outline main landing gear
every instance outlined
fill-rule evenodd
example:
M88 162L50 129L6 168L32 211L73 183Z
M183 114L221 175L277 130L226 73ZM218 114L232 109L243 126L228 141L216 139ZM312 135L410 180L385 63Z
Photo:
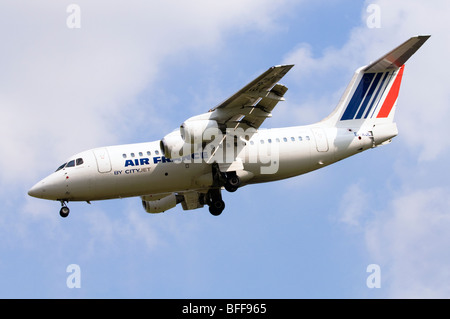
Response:
M69 207L68 209L66 202L68 201L62 200L61 201L61 206L62 206L59 213L61 217L65 218L69 215L70 211Z
M239 176L237 176L236 172L225 172L227 173L220 172L219 168L217 164L213 164L212 166L213 182L214 188L210 189L206 195L206 203L209 207L209 210L212 215L217 216L221 214L225 207L225 203L222 199L221 192L222 185L227 191L231 192L235 192L241 184Z

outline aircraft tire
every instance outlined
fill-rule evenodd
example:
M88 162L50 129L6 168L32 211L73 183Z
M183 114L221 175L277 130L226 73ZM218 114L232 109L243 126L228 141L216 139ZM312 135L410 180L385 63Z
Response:
M223 200L219 200L212 202L209 208L210 213L214 216L219 216L223 211L225 207L225 204Z
M227 181L225 185L225 189L229 192L234 192L237 190L241 183L240 179L237 175L233 175L227 179Z
M61 217L65 218L69 215L70 211L70 210L67 206L63 206L60 210L59 214L60 214Z
M225 188L228 192L235 192L237 189L237 187L227 184L226 183Z

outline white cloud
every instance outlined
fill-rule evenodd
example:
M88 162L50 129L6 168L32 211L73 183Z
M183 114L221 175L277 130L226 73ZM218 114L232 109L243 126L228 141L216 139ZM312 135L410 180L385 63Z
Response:
M227 32L245 30L267 30L272 27L281 7L273 2L252 0L217 2L202 0L157 2L136 0L111 3L106 1L78 1L81 11L81 29L69 29L66 24L66 5L47 1L4 2L0 6L2 49L0 53L2 68L0 75L0 103L2 110L1 136L0 147L3 151L0 165L10 167L1 177L1 181L21 183L27 180L34 180L74 153L88 148L117 142L122 136L131 134L133 130L126 126L133 117L152 117L152 123L165 122L156 120L159 116L152 100L145 106L136 100L140 92L151 87L164 72L164 66L178 54L199 51L204 52L217 50ZM24 166L32 174L20 175ZM158 131L154 124L151 129ZM55 159L50 164L48 159Z
M163 244L161 237L161 231L157 229L152 221L151 216L146 215L143 211L137 211L127 205L126 211L121 216L112 216L110 213L91 208L85 217L84 220L88 228L87 238L85 243L88 248L86 252L86 256L94 256L99 253L106 254L114 254L115 250L120 249L131 242L138 243L138 247L144 251L150 251Z
M449 21L447 17L450 7L448 1L435 1L432 5L425 1L366 1L366 7L373 3L379 5L381 14L381 28L370 28L365 24L368 14L364 9L361 15L361 25L353 29L347 42L337 48L329 48L317 53L309 43L301 43L284 58L285 63L297 63L292 72L292 77L303 91L301 106L309 119L319 119L331 111L331 96L340 96L347 82L339 86L328 82L328 77L334 80L341 78L337 73L348 73L348 80L356 68L372 61L414 35L431 33L431 37L407 63L400 93L396 118L399 128L402 144L396 139L397 145L393 152L402 156L409 164L405 167L391 167L392 174L396 174L399 186L394 193L388 184L374 187L374 197L360 190L357 180L343 194L339 217L341 222L361 231L365 237L367 251L371 259L382 267L384 294L389 297L450 297L450 290L447 284L450 280L447 270L450 265L450 258L446 252L450 241L447 230L450 226L449 188L428 180L431 170L445 174L448 170L441 159L449 156L450 141L445 138L448 119L450 118L450 94L447 86L447 75L450 71L447 54L450 50ZM297 122L302 121L305 113L294 113ZM382 202L375 202L371 198L384 198ZM313 107L311 101L318 101Z
M447 283L450 279L447 270L450 265L450 258L446 253L450 240L447 230L450 226L449 193L448 187L433 186L433 181L427 180L433 170L445 173L447 169L439 159L448 155L449 141L438 137L444 136L450 112L448 106L450 98L446 83L446 74L450 71L449 64L445 62L450 48L450 37L447 31L449 24L446 16L450 8L450 4L445 1L437 1L431 6L426 1L404 2L377 1L381 8L382 29L370 30L362 28L357 32L362 36L375 36L377 43L391 43L397 39L404 39L417 34L431 34L432 36L406 65L396 116L402 141L406 142L410 153L402 152L413 164L408 168L409 172L405 176L404 168L397 168L402 171L401 190L382 212L377 213L365 230L368 250L374 259L379 260L384 276L388 297L422 297L449 298L450 292ZM379 46L368 45L365 52L379 50ZM429 174L416 175L417 171L428 170ZM420 187L420 179L430 188ZM424 166L424 161L429 161L431 165ZM409 154L418 154L417 159Z
M230 32L267 31L273 28L284 7L272 1L248 0L213 2L205 0L156 2L152 1L76 1L81 9L81 29L69 29L66 24L68 4L45 0L41 1L1 2L0 7L2 49L0 53L0 105L2 112L0 131L1 166L5 168L0 176L1 199L8 202L0 219L0 224L6 245L18 239L18 245L32 246L38 229L43 231L41 242L60 237L61 246L74 239L66 231L58 216L59 204L28 198L26 190L72 154L93 147L117 143L125 136L130 137L138 130L142 132L158 134L167 128L164 110L157 110L155 105L159 98L172 99L170 89L157 86L159 78L168 76L166 69L172 64L171 60L197 53L214 55L218 52ZM86 254L95 253L112 243L127 239L139 242L149 250L162 243L160 239L166 232L173 236L172 230L157 231L149 223L149 217L142 211L127 211L127 218L114 217L89 206L90 212L84 223L90 231ZM144 90L146 95L156 97L144 102L139 98ZM36 220L47 221L47 225L34 228ZM73 215L77 210L71 206Z
M373 260L382 267L383 277L383 286L387 288L389 297L398 298L450 298L450 289L448 284L450 277L448 270L450 263L450 256L447 252L450 241L450 235L448 231L450 224L450 190L443 188L434 188L432 189L421 189L409 192L394 199L388 208L384 211L377 213L377 217L366 226L366 243Z
M450 116L448 105L450 94L446 82L449 67L447 53L450 49L450 35L447 30L448 23L447 14L450 9L450 2L438 1L431 5L424 1L409 2L405 1L368 1L367 5L373 3L378 4L381 10L381 28L377 29L367 27L366 20L368 14L364 11L362 15L362 26L353 29L348 41L340 48L329 48L318 54L313 54L313 49L308 43L302 43L285 57L285 63L297 63L292 72L293 76L299 84L300 88L305 87L311 92L301 98L306 109L313 109L317 115L313 117L320 120L324 114L330 113L337 100L332 105L316 104L314 109L308 105L312 101L323 100L325 95L340 96L355 69L374 60L412 36L420 34L431 34L432 36L416 54L407 62L398 103L397 120L400 130L410 149L419 152L421 160L433 160L450 148L450 140L440 138L424 138L424 129L430 137L441 136ZM327 82L327 78L337 79L341 78L343 82L339 85ZM347 78L337 75L340 73L348 74ZM431 19L423 19L423 17L434 17ZM298 118L302 120L300 111Z
M368 206L369 200L367 193L363 191L362 187L359 183L351 185L343 195L341 200L340 207L340 221L351 226L361 226L361 216Z

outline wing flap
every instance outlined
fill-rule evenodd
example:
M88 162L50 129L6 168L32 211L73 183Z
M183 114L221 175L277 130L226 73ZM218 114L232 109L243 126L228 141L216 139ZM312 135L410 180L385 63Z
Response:
M228 128L236 129L241 128L245 130L251 127L252 128L257 129L261 126L265 119L272 117L272 111L279 101L284 101L283 95L287 92L288 88L281 84L276 84L270 91L254 93L244 93L250 99L252 99L253 104L246 104L234 110L235 113L225 122Z

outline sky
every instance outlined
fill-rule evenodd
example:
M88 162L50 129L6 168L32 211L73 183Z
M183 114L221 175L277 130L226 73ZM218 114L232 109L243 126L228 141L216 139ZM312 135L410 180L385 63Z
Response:
M450 298L450 188L448 166L450 147L446 129L450 113L447 75L450 69L447 57L450 47L449 1L350 1L268 0L188 1L75 1L26 0L0 2L0 105L1 109L0 142L0 298ZM400 132L391 144L362 153L314 172L286 180L241 188L235 193L222 192L227 208L218 218L209 214L207 207L186 212L179 206L162 214L146 214L138 197L87 203L70 203L71 213L65 220L58 215L60 203L28 197L27 190L74 154L94 147L159 140L189 117L208 111L274 64L296 64L281 82L290 89L263 126L267 128L311 124L327 116L334 108L357 67L375 60L412 36L431 33L431 37L406 65L395 118ZM70 288L71 265L77 265L80 287ZM380 284L376 288L367 283L376 275Z

